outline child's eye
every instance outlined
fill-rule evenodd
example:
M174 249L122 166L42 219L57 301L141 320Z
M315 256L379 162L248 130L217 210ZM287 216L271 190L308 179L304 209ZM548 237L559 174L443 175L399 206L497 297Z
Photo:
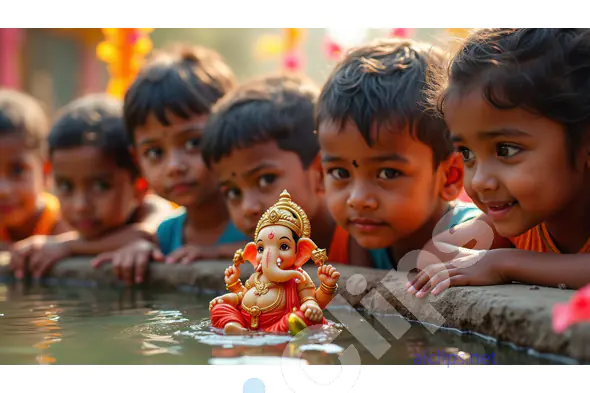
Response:
M185 142L185 147L187 151L193 151L198 149L200 145L201 141L201 139L199 138L191 138Z
M157 160L162 157L163 151L161 148L150 148L146 150L145 150L143 154L144 156L150 160Z
M93 182L92 186L94 191L101 192L105 191L109 189L110 189L110 185L108 182L100 180L97 180Z
M225 189L223 192L224 197L228 200L234 200L239 198L240 194L240 193L239 189L235 188L228 188L230 189Z
M71 192L73 188L72 184L70 182L62 180L58 180L55 184L57 192L61 194L65 194Z
M257 248L257 251L260 255L264 250L265 249L261 246Z
M516 146L508 144L498 144L496 147L496 153L498 157L502 157L509 158L519 153L522 149Z
M25 166L19 163L16 163L12 165L11 170L11 175L17 177L21 175L25 172Z
M328 175L329 175L338 180L344 180L349 178L350 176L349 171L343 168L331 168L327 170Z
M275 174L266 174L261 176L260 176L258 180L258 185L261 189L268 186L275 182L275 181L277 177Z
M287 251L291 248L286 244L281 244L280 249L282 251Z
M459 147L458 146L457 151L462 154L464 163L465 162L468 162L472 161L475 157L474 153L469 149L465 147Z
M390 168L384 168L379 171L378 178L383 180L387 180L396 178L400 176L401 172L397 170Z

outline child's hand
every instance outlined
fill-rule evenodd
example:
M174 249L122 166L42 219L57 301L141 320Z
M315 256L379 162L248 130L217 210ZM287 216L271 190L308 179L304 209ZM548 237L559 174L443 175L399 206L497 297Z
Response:
M62 240L57 236L45 236L37 235L16 243L13 245L11 255L11 266L15 273L16 279L23 279L28 269L34 278L40 278L56 263L72 254L69 245L69 240Z
M164 260L164 256L156 245L146 240L139 240L131 244L116 251L101 254L92 261L92 266L96 268L105 263L111 262L116 276L120 280L124 281L131 286L134 282L138 284L142 283L144 279L148 264L151 260L160 261Z
M215 246L211 247L205 246L190 245L186 245L169 254L166 259L165 263L170 264L179 263L184 264L188 264L194 262L198 260L209 259L214 259L218 258L218 254L217 250Z
M506 259L505 250L495 250L485 251L483 258L480 254L464 255L449 262L434 264L427 266L416 275L414 279L407 283L406 287L409 294L415 294L419 298L425 297L430 290L433 295L437 295L446 289L452 286L477 286L503 284L507 282L503 274L501 266L502 257Z

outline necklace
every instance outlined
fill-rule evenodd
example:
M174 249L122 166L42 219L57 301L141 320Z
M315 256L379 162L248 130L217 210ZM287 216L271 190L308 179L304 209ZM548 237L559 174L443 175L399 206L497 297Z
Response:
M259 274L254 278L254 283L256 288L254 294L257 296L265 295L269 290L273 283L272 282L264 283L260 282L259 279L261 273L257 273Z

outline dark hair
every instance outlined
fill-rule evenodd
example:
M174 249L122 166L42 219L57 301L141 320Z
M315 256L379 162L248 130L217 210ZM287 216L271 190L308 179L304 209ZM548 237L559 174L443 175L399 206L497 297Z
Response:
M447 75L443 75L435 85L434 104L440 113L444 115L443 105L448 96L468 92L481 87L486 100L494 107L500 109L510 109L521 108L564 125L569 150L573 154L583 134L590 125L590 29L544 28L496 28L475 30L467 39L452 60Z
M231 92L216 105L206 127L202 148L203 158L209 167L212 162L218 162L221 158L230 154L232 150L270 141L275 141L280 149L296 153L301 160L303 166L306 170L319 153L319 144L314 129L314 105L319 91L312 81L301 75L275 75L252 80L240 86Z
M444 68L446 58L443 51L431 45L410 40L391 38L377 41L351 50L336 66L322 89L317 105L316 124L327 121L338 123L341 128L350 120L354 123L369 146L372 146L371 127L376 127L377 133L383 126L401 130L408 125L411 135L432 148L435 168L454 151L448 129L444 121L426 109L428 80L432 68Z
M134 179L139 176L139 171L129 150L130 146L123 122L121 101L102 94L93 94L73 101L60 110L57 119L51 129L48 140L50 157L57 150L86 146L95 146L99 148L107 155L112 158L119 167L129 170Z
M46 141L49 128L49 122L45 112L38 101L31 96L15 90L5 89L0 89L0 136L11 134L19 134L24 138L27 148L36 151L42 156L46 153Z
M126 93L124 101L124 113L126 129L134 143L134 132L137 127L145 124L147 117L151 114L155 116L162 125L171 125L166 116L167 111L171 112L180 117L187 119L192 116L209 114L212 106L235 85L235 76L218 53L203 47L178 45L163 51L155 52L142 69Z

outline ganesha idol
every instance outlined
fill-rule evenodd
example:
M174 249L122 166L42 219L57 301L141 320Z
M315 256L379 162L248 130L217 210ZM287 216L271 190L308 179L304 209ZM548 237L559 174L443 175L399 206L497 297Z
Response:
M225 334L238 334L250 331L296 334L309 326L327 324L322 311L334 297L338 287L337 282L340 275L333 266L323 264L327 260L326 251L318 248L310 238L311 229L309 220L302 208L292 201L289 194L285 189L281 194L278 202L267 210L260 219L255 232L254 241L247 244L244 249L236 252L233 265L226 269L225 274L226 289L230 292L211 300L210 305L210 313L212 326L223 330ZM301 267L311 259L318 267L318 278L321 284L317 289L310 276ZM243 285L240 279L240 264L248 260L256 270Z

